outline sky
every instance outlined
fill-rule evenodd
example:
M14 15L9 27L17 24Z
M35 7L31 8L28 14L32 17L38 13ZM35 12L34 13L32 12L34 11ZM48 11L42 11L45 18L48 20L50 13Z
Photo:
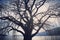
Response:
M52 1L49 0L49 2L45 3L39 10L38 12L43 12L47 11L48 7L56 3L60 2L60 0L50 0ZM55 23L58 27L58 23L57 19L51 19L50 21L54 23L55 20ZM0 0L0 4L4 3L8 4L7 3L8 0ZM44 32L44 30L42 28L40 32ZM16 33L19 34L21 33Z

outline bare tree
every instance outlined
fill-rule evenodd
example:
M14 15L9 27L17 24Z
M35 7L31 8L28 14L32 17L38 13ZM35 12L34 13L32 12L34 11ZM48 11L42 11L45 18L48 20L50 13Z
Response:
M39 10L40 12L39 8L44 5L44 2L45 4L46 0L40 0L37 4L37 0L12 0L6 10L7 10L7 11L6 11L5 10L5 15L0 17L1 20L8 20L14 24L18 26L11 25L13 26L10 25L6 27L8 28L8 27L12 28L8 31L14 30L21 33L24 37L24 40L32 40L32 37L34 37L44 25L45 23L51 16L50 13L48 16L47 14L49 13L38 13ZM22 31L17 29L20 27L24 30ZM7 12L8 11L10 13L7 13ZM3 29L7 28L5 27L6 28L1 28ZM35 31L34 33L32 32ZM53 14L52 13L52 15L53 15ZM42 20L43 20L43 21L42 22ZM15 28L16 27L18 28Z

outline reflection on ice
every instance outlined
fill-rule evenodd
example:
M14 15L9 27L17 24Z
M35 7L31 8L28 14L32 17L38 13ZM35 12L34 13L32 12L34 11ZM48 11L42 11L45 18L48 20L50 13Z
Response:
M60 36L36 36L31 39L33 40L60 40ZM0 36L0 40L23 40L23 36Z

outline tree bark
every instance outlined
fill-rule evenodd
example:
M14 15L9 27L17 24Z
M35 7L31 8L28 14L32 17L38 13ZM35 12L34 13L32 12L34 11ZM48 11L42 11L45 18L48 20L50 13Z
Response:
M32 40L31 32L32 31L29 30L25 31L24 40Z
M24 36L24 40L32 40L32 39L31 35L27 36L28 35Z

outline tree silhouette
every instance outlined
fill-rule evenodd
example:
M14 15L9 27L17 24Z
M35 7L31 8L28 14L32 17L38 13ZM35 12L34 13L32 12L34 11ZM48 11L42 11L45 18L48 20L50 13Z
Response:
M13 23L13 24L12 24L13 26L9 25L8 26L1 29L0 30L6 29L6 28L9 28L9 31L14 30L21 33L24 36L24 40L32 40L32 37L34 37L39 31L44 26L45 22L51 17L51 15L55 15L56 16L55 14L51 14L51 15L47 13L38 13L38 11L40 7L43 6L46 1L46 0L41 0L37 3L37 0L12 0L11 2L9 2L10 4L8 6L5 5L6 6L6 8L2 10L2 13L1 13L3 16L0 17L1 20L8 20ZM23 29L23 31L17 29L20 27ZM17 26L18 28L15 28L16 26L14 26L14 24L19 26ZM33 30L35 30L35 33L33 33ZM4 11L4 13L3 13L3 10L6 10L6 11ZM5 14L4 13L5 13ZM4 15L3 15L4 14ZM43 21L42 20L43 20Z

